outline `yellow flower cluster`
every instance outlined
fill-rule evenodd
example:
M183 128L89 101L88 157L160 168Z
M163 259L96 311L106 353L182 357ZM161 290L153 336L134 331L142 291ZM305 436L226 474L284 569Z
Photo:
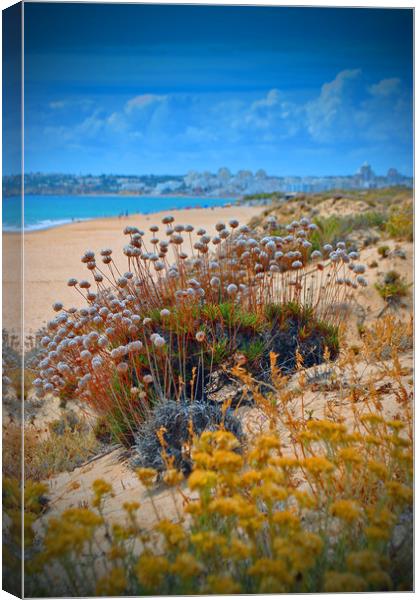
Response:
M48 529L44 539L44 556L45 560L58 557L64 557L72 554L81 555L86 546L86 544L92 540L95 531L99 526L103 524L103 518L95 512L87 508L71 508L63 512L60 518L50 518L48 525Z
M50 519L43 541L42 562L63 561L68 569L69 559L81 560L93 542L96 531L106 529L108 572L96 581L91 590L99 595L250 593L336 592L381 591L396 589L389 557L389 542L400 512L412 506L412 448L411 431L402 411L398 418L385 418L378 407L352 405L356 427L351 429L339 419L295 418L284 402L285 418L276 429L273 425L273 412L269 417L270 430L256 435L246 446L240 444L235 436L223 430L203 433L192 448L193 469L187 481L188 493L180 485L182 475L170 466L162 478L173 494L182 493L183 513L176 507L177 521L162 518L145 530L137 525L136 516L142 507L134 501L123 504L129 525L103 523L103 504L112 492L112 486L101 480L93 482L93 510L83 508L66 510L61 517ZM137 475L152 499L157 471L145 468L137 470Z

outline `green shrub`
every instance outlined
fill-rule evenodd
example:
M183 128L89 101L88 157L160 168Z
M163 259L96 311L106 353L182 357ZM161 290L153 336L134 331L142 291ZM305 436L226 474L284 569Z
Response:
M386 214L382 212L372 211L363 212L363 213L346 216L332 215L328 217L317 217L314 220L319 229L313 232L310 239L314 248L319 250L326 244L335 244L339 241L347 239L354 231L366 229L383 229L386 219Z
M407 203L400 208L393 210L385 226L387 232L392 238L401 239L405 239L409 241L413 241L413 207L411 203Z
M395 271L388 271L383 278L383 283L376 283L375 286L382 298L386 301L390 303L398 302L401 298L408 295L409 286L406 281L402 279L399 273Z
M390 247L387 245L382 245L377 248L377 252L378 254L381 258L385 258L389 255L390 251Z

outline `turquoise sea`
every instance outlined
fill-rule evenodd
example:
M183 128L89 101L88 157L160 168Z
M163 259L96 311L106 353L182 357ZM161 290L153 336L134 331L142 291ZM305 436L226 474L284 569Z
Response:
M186 208L209 207L222 206L236 201L231 198L148 196L97 195L93 196L63 195L27 195L24 201L24 230L29 231L45 229L77 221L93 219L103 217L116 217L125 215L142 214ZM22 226L21 215L21 197L3 197L3 231L20 231Z

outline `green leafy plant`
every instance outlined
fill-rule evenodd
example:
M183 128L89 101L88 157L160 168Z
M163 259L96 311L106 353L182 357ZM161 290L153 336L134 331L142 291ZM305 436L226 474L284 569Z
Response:
M382 283L376 283L375 286L382 298L390 303L398 302L401 298L408 295L409 286L405 280L401 278L400 274L395 271L390 271L385 274Z
M390 251L390 247L387 245L382 245L377 247L377 252L382 259L383 257L383 259L387 257Z

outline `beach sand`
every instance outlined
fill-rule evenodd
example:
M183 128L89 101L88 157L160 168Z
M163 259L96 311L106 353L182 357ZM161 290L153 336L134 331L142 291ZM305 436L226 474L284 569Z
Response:
M86 248L96 252L105 247L111 247L114 251L113 257L118 267L127 271L127 260L122 251L123 246L128 242L122 231L126 225L135 225L146 232L145 239L149 240L152 235L148 230L151 225L156 224L160 225L161 218L168 212L145 215L131 215L127 218L108 218L74 223L51 229L27 233L24 238L25 326L25 335L32 334L53 317L52 302L61 301L65 307L75 306L79 307L85 304L84 299L72 288L67 287L66 282L70 277L92 279L85 266L79 261ZM11 331L17 331L20 315L19 304L21 295L19 291L19 280L17 268L19 254L16 249L20 235L5 233L3 237L3 327ZM217 221L221 220L225 222L232 218L238 219L244 225L253 217L261 213L264 207L221 207L170 211L178 223L188 223L197 228L202 227L212 234Z

